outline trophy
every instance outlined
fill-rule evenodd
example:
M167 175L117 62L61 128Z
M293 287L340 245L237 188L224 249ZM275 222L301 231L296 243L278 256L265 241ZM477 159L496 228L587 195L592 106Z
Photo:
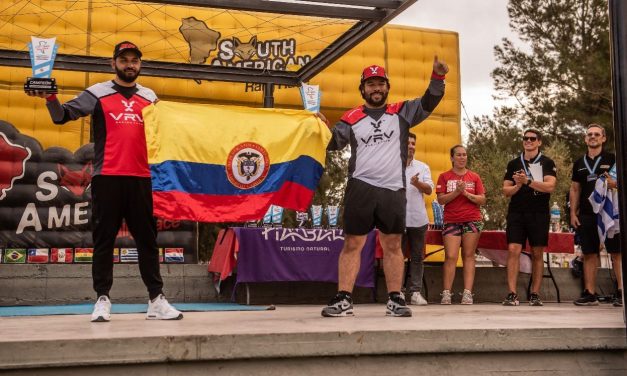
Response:
M303 103L305 109L310 111L316 113L320 111L320 105L321 93L318 85L310 85L302 83L300 90L301 96Z
M33 76L27 78L24 88L25 91L38 91L52 94L57 93L56 79L50 77L52 70L58 47L55 43L56 38L43 39L36 37L31 37L31 43L28 44L30 54Z
M283 218L284 208L280 206L274 205L272 205L272 212L271 216L272 220L272 227L282 228L282 220Z
M322 228L321 224L322 216L322 206L320 205L312 205L311 207L312 219L313 229L318 229Z
M309 216L307 212L303 212L297 211L296 214L296 219L298 226L298 228L304 228L309 218Z
M330 229L335 229L337 228L337 224L339 211L339 206L333 205L328 205L327 208L327 213L328 225Z
M264 216L262 221L264 229L265 228L272 227L272 221L273 205L270 205L267 211Z
M245 227L250 228L254 228L258 227L258 221L254 220L250 220L250 221L245 222Z

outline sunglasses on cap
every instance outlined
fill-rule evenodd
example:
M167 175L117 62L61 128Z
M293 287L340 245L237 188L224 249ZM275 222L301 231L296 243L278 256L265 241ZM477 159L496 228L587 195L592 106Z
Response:
M537 141L538 138L534 136L524 136L522 137L523 141L529 141L533 142Z

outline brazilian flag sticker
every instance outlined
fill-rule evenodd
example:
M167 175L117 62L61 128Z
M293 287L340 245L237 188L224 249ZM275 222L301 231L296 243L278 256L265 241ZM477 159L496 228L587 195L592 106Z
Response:
M4 255L3 258L3 262L9 264L22 264L26 262L27 250L25 249L5 249Z

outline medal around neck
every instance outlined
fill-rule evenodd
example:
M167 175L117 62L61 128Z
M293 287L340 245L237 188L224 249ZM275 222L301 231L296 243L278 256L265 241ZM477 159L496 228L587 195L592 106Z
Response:
M57 37L45 39L36 37L31 37L31 41L28 45L31 61L33 76L27 78L24 88L25 92L32 91L36 91L54 94L58 92L56 81L51 75L55 57L59 46L55 44Z

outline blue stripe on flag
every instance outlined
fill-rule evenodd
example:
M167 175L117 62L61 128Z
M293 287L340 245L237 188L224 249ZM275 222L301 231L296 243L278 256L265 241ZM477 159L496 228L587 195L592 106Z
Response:
M168 161L151 165L152 187L153 191L177 191L195 194L230 195L253 194L275 192L287 181L297 183L313 191L316 187L323 170L322 166L314 159L308 156L301 156L295 160L271 165L267 176L263 182L257 186L246 190L237 188L230 183L226 174L226 167L222 165L207 164L179 161Z
M605 198L605 197L598 192L599 191L594 190L593 193L593 199L597 204L601 204Z

